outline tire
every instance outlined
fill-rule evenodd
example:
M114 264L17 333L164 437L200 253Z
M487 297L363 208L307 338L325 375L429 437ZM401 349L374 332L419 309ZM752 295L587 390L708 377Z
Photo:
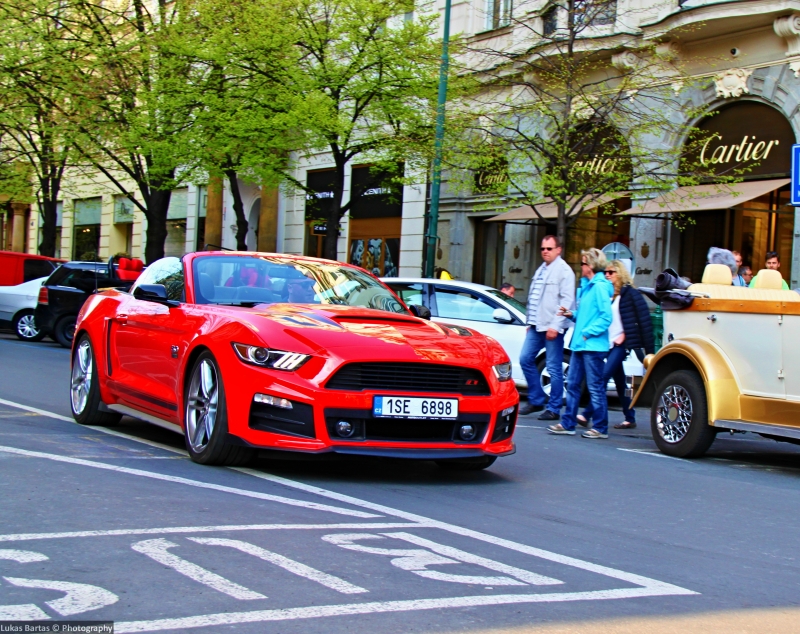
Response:
M53 338L63 347L68 348L72 347L77 320L77 316L67 316L60 319L55 325L53 331Z
M550 376L546 366L546 358L544 354L542 354L536 363L538 372L540 376L541 386L545 393L549 399L550 393ZM567 387L567 377L570 360L570 354L564 351L562 365L564 376L564 393L562 399L562 404L566 401Z
M251 448L231 443L228 439L227 411L224 386L218 364L210 352L205 351L197 359L189 375L184 394L184 432L186 447L192 461L205 465L218 465L229 466L247 464L255 455L255 451Z
M702 456L712 444L716 436L716 430L709 425L706 393L702 378L697 372L690 370L681 370L670 373L659 385L651 408L651 427L653 438L660 451L671 456L683 458L692 458Z
M477 471L485 469L491 466L497 459L495 456L485 456L477 458L469 458L453 459L437 460L436 463L442 469L453 471Z
M15 317L12 324L15 335L20 339L24 341L35 342L41 341L45 335L36 325L34 317L34 311L31 309L21 311Z
M72 358L70 389L70 402L73 418L79 423L85 425L95 425L112 426L118 423L122 417L119 413L101 411L101 405L98 372L93 349L89 337L83 334L75 347Z

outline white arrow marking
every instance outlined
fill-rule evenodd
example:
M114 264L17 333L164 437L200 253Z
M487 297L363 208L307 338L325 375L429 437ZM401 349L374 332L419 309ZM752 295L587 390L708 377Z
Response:
M235 583L167 551L179 545L162 538L138 542L133 544L131 548L191 579L227 595L240 600L266 599L266 596Z
M276 565L291 573L308 579L339 592L346 594L366 593L368 590L354 585L344 580L278 554L249 543L239 540L216 538L189 537L188 539L201 544L231 547Z
M6 620L11 621L49 620L51 617L34 604L21 604L19 605L8 605L0 606L0 621Z
M21 550L7 549L0 549L0 559L14 561L20 563L26 563L43 561L48 560L47 556L38 552Z
M104 607L115 603L119 600L118 596L102 588L93 585L59 581L27 579L21 578L3 577L7 582L19 587L54 590L65 592L66 596L59 599L46 602L46 604L63 616L69 616Z

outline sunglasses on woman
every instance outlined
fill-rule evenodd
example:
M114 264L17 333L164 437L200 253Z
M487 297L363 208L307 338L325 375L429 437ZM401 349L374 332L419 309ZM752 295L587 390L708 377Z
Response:
M616 274L616 270L610 269L612 270L606 270L604 271L604 275L609 276L614 275Z

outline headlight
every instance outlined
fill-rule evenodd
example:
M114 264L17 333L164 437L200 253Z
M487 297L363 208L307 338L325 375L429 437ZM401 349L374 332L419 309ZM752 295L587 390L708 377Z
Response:
M494 373L499 381L502 382L507 381L511 379L512 371L512 364L509 360L509 362L504 363L493 366Z
M269 349L265 347L261 347L238 343L232 343L233 347L240 360L246 363L269 368L288 371L292 371L297 369L305 363L310 357L309 355Z

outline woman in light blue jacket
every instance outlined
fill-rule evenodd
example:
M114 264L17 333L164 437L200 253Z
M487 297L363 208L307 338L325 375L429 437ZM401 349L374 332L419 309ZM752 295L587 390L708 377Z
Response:
M582 279L578 294L578 307L574 313L562 306L561 314L576 320L570 345L572 352L567 380L568 385L566 409L561 423L547 427L549 433L561 435L574 435L582 385L585 377L593 408L593 428L581 434L584 438L599 439L608 437L608 416L605 384L603 379L605 360L609 348L608 331L612 321L611 299L614 291L613 285L606 280L603 273L607 265L605 255L597 248L581 251L581 267Z

